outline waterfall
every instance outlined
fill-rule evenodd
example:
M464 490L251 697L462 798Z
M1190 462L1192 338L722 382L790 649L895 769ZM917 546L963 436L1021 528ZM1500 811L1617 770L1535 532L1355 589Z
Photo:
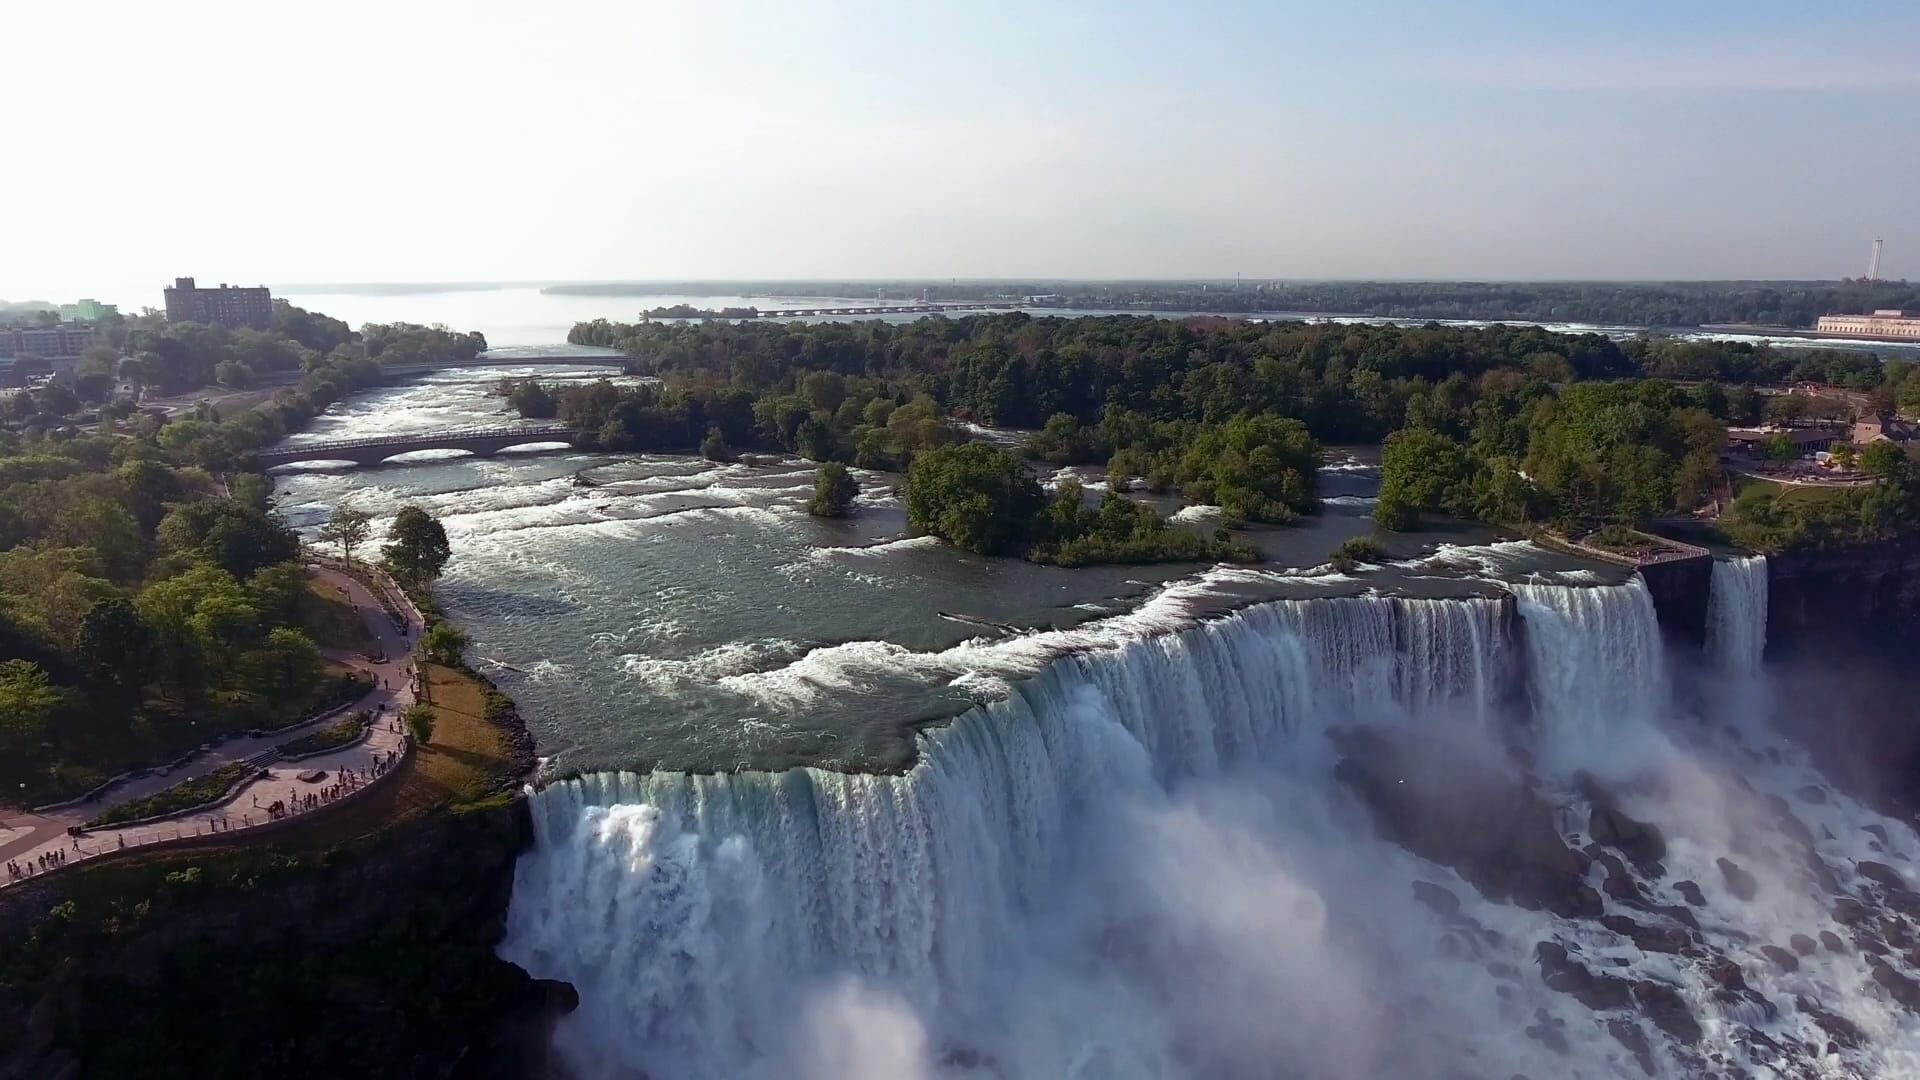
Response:
M1523 623L1534 717L1554 746L1578 754L1624 722L1645 721L1664 714L1670 698L1655 607L1645 582L1636 576L1625 585L1609 588L1587 588L1525 583L1511 585Z
M1874 1045L1844 1050L1849 1075L1911 1075L1920 1068L1920 1040L1900 1005L1877 991L1868 953L1829 951L1780 973L1761 946L1828 926L1834 899L1806 869L1817 858L1840 869L1870 858L1906 867L1920 860L1910 832L1832 790L1808 801L1805 760L1761 728L1735 734L1676 715L1650 593L1638 578L1620 586L1513 585L1508 600L1363 597L1272 602L1181 630L1058 659L1006 695L922 736L918 763L903 775L850 775L812 769L726 775L599 773L549 785L530 800L537 843L519 862L502 954L535 975L571 982L581 1006L557 1025L554 1044L572 1074L584 1078L939 1080L1452 1075L1640 1075L1610 1025L1652 1022L1629 1007L1597 1012L1539 978L1535 944L1564 940L1607 976L1666 985L1704 1026L1706 1045L1670 1050L1653 1028L1658 1075L1690 1074L1704 1056L1752 1064L1747 1028L1788 1049L1829 1042L1802 998L1873 1031ZM1616 930L1488 899L1448 869L1408 854L1334 772L1333 727L1358 724L1395 728L1410 749L1437 738L1503 776L1515 744L1533 755L1527 783L1562 812L1558 828L1576 846L1590 827L1575 770L1595 772L1627 812L1665 834L1664 872L1643 876L1647 905L1605 904L1637 928L1695 907L1703 955L1729 957L1770 1007L1733 995L1689 954L1645 954ZM1764 627L1764 565L1715 568L1715 650L1757 666ZM1758 896L1734 896L1728 856L1757 882ZM1798 829L1769 825L1791 810ZM1453 899L1428 908L1436 885Z
M1764 555L1715 560L1712 570L1707 627L1707 650L1716 666L1730 676L1757 676L1761 669L1766 642L1768 607L1768 567Z
M915 1075L896 1060L853 1065L814 1043L838 1023L891 1032L912 1057L984 1055L1007 1077L1232 1075L1282 1054L1321 1074L1364 1075L1380 1050L1360 960L1336 961L1314 927L1350 882L1355 845L1381 846L1333 790L1326 728L1345 722L1482 726L1513 675L1503 601L1366 598L1283 601L1100 653L1063 657L998 703L976 709L923 738L920 762L904 776L847 775L804 768L774 775L597 774L551 785L533 799L537 848L520 862L503 954L536 974L572 981L583 1000L558 1037L573 1066L588 1076ZM1357 890L1380 912L1367 941L1420 931L1408 947L1431 952L1431 935L1402 878ZM1317 1017L1277 1045L1265 1021L1231 1015L1257 1005ZM1425 1054L1452 1038L1439 1028L1420 1040ZM1437 1000L1454 978L1431 970ZM1163 1000L1184 981L1191 999ZM1387 848L1377 864L1407 861Z

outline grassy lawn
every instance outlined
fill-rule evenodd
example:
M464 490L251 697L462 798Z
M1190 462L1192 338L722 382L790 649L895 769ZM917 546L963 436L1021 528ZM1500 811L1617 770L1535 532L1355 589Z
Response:
M79 796L122 772L169 762L226 732L251 728L278 729L303 721L334 706L355 700L369 689L365 680L350 687L343 680L354 672L344 664L328 662L320 684L308 698L291 700L269 699L253 694L218 694L192 708L170 696L152 694L123 721L93 725L80 737L76 737L63 749L63 760L57 768L32 776L16 794L19 805L33 806Z
M301 623L316 643L323 648L347 650L364 654L379 649L378 640L367 628L361 615L334 587L319 579L310 577L307 582L307 594L302 598Z
M373 835L395 824L436 811L493 805L508 796L497 793L514 776L514 766L505 730L487 717L487 686L459 669L428 665L435 720L432 742L413 751L399 767L399 774L369 792L273 836L274 846L289 849L323 849Z
M248 767L239 763L225 765L202 777L181 782L145 798L115 806L86 823L88 827L94 828L166 814L199 806L221 797L248 773Z
M334 749L353 743L359 738L365 726L361 715L368 710L359 710L300 738L281 745L281 753L287 757L297 757Z
M1736 498L1753 489L1759 493L1754 497L1771 497L1783 508L1824 504L1844 499L1860 489L1853 487L1825 486L1783 484L1761 478L1745 476L1734 477Z

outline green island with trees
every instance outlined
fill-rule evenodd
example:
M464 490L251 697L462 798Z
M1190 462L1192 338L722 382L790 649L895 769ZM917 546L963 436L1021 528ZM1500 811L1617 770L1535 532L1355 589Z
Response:
M1182 529L1150 530L1124 546L1113 540L1119 510L1106 511L1108 543L1072 545L1060 530L1034 532L1039 511L1004 488L1014 471L973 450L965 482L915 501L912 462L961 441L955 422L1031 430L1025 453L1048 465L1103 464L1116 490L1133 483L1222 507L1222 526L1287 522L1318 507L1313 475L1321 443L1383 443L1382 490L1376 518L1384 529L1412 529L1428 513L1573 534L1687 514L1714 499L1725 482L1720 460L1728 426L1805 420L1808 399L1761 390L1806 382L1857 392L1874 413L1920 409L1920 381L1910 363L1853 351L1560 333L1530 326L1400 326L1133 317L1039 318L1017 313L892 323L578 324L570 341L620 348L659 383L625 389L604 383L555 391L525 383L504 392L541 404L609 449L764 446L864 468L906 472L913 524L970 549L1078 562L1190 557L1200 550ZM1898 447L1881 450L1880 482L1812 500L1781 485L1742 481L1717 525L1726 538L1761 550L1891 537L1916 523L1912 472ZM1011 520L991 527L978 526L988 503Z

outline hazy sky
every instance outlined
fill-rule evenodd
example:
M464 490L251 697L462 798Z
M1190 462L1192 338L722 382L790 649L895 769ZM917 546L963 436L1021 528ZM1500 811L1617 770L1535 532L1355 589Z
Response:
M12 122L1 160L0 298L60 298L196 274L204 281L273 282L888 276L1671 277L1834 277L1862 272L1871 238L1886 237L1888 275L1920 274L1920 3L1062 3L649 3L642 0L295 2L11 0L3 24L10 47L0 81Z

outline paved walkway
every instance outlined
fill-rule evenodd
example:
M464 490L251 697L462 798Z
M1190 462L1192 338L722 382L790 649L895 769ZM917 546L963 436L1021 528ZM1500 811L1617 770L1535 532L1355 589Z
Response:
M413 701L413 644L424 627L410 610L406 634L402 634L364 583L337 570L321 566L312 570L320 579L343 591L379 642L386 659L376 664L358 654L329 650L328 655L374 677L375 688L346 712L370 709L377 713L370 734L360 742L330 753L296 761L272 763L266 775L241 788L222 804L159 822L94 830L76 838L67 832L110 808L208 774L219 767L269 752L338 719L310 722L265 736L238 738L216 746L171 772L140 777L113 788L98 799L42 813L0 814L0 864L15 862L39 872L39 856L63 851L68 864L100 853L206 833L243 830L269 821L268 807L277 802L305 806L306 797L345 782L348 798L375 775L377 762L397 760L405 751L406 738L397 719L400 710ZM325 781L307 782L298 778L317 770L326 772ZM14 882L13 877L0 868L0 889Z

